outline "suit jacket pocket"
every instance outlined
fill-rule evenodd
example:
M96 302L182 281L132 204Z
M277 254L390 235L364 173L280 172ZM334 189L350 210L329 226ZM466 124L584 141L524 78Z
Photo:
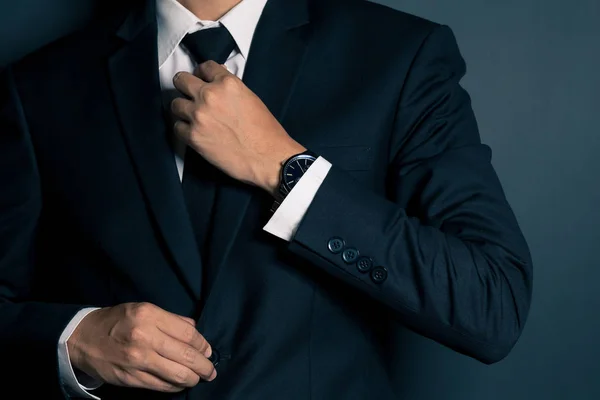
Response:
M372 168L373 160L373 153L372 148L368 146L352 145L346 146L313 146L311 150L324 158L332 164L342 169L349 171L355 171L368 170Z

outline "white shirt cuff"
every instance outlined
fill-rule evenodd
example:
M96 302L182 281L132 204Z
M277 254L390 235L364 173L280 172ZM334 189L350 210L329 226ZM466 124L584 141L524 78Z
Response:
M87 375L81 372L75 373L69 357L67 342L71 335L82 320L91 312L99 308L84 308L77 313L71 320L62 333L59 339L58 348L59 373L61 382L64 390L69 396L99 400L100 398L87 392L96 389L102 385L102 382Z
M318 190L326 177L331 167L330 163L322 157L318 157L282 202L268 222L262 229L278 237L287 241L291 241L300 223L307 211Z

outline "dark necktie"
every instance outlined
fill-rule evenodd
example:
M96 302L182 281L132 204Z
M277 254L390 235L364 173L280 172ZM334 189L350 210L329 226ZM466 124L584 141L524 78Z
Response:
M215 192L215 180L220 172L191 148L187 147L184 162L183 185L184 196L190 217L200 254L203 261L201 301L200 309L203 308L216 272L210 270L207 260L207 252L208 248L207 237L210 230L211 216ZM182 43L198 64L212 59L222 65L236 46L233 38L225 27L221 26L216 28L204 29L185 36Z
M221 64L225 63L228 57L236 47L235 41L225 26L219 26L215 28L204 29L187 35L183 38L182 43L190 53L198 64L200 64L208 60L213 60Z

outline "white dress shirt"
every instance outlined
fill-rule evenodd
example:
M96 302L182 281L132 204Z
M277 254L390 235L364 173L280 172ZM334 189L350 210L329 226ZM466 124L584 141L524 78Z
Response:
M189 53L180 44L185 35L204 29L214 28L221 24L229 30L237 45L224 64L230 72L242 79L253 35L267 0L243 0L216 22L201 20L175 0L156 0L158 32L157 38L159 75L164 103L168 110L170 103L178 94L172 82L175 73L182 71L193 72L196 65ZM282 203L263 229L268 232L284 240L290 241L331 166L324 158L319 157L298 182ZM90 312L98 308L85 308L78 312L63 331L58 344L59 371L63 387L70 396L94 399L100 399L89 392L100 387L102 383L82 373L75 373L69 359L67 341L77 326ZM180 179L183 177L185 145L180 142L174 142L174 157Z

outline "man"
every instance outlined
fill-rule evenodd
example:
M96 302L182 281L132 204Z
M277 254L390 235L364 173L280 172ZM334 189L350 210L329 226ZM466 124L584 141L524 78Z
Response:
M530 304L532 269L528 248L492 167L489 148L481 143L468 96L458 83L466 68L449 28L375 4L357 0L136 0L119 14L49 46L4 70L1 81L0 186L0 352L3 361L2 390L18 390L23 398L184 399L392 399L405 380L397 365L404 355L395 348L404 327L485 363L497 362L508 354L522 332Z

